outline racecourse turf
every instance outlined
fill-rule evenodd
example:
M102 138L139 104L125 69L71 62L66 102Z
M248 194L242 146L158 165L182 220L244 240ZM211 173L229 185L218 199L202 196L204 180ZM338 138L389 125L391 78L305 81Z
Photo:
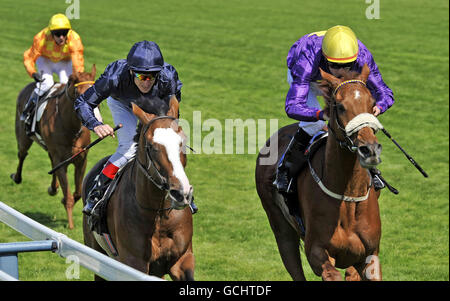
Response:
M209 1L205 0L125 1L90 1L80 0L80 18L71 20L74 29L81 35L85 48L85 66L88 71L96 64L99 76L108 63L126 56L133 43L144 39L156 41L162 49L165 60L175 66L184 85L182 90L181 117L192 123L194 111L201 111L202 121L215 118L224 129L226 119L259 120L277 119L279 127L292 123L284 111L284 101L288 86L286 82L286 55L291 45L302 35L339 24L348 25L372 52L385 81L394 92L396 102L392 108L378 118L396 141L429 173L429 178L423 178L393 143L380 133L378 137L383 146L381 169L385 178L401 192L397 196L384 189L379 200L382 223L382 233L380 257L384 280L449 280L449 213L448 209L449 185L449 29L448 0L424 2L420 0L380 1L379 19L367 19L365 1L293 1L289 0ZM194 216L194 232L193 243L196 260L195 276L197 280L291 280L282 264L273 235L255 189L254 176L256 153L210 154L200 152L188 155L187 174L194 187L199 213ZM68 230L60 191L54 198L46 193L52 177L46 174L51 168L48 156L39 146L33 145L25 162L22 185L15 185L8 176L16 169L18 160L14 129L15 105L17 94L30 80L22 64L22 54L31 44L34 35L46 25L51 15L65 11L69 5L64 0L41 1L24 1L2 0L0 7L0 64L2 109L0 113L0 173L1 201L41 223L82 243L82 204L77 202L74 212L75 230ZM66 270L71 264L49 252L20 254L20 280L66 280ZM114 152L117 140L107 139L90 150L88 158L88 170L103 156ZM0 222L0 243L28 240ZM307 280L320 280L312 272L302 255ZM79 280L92 280L93 273L81 267ZM112 125L112 119L105 101L101 107L104 119ZM205 128L202 139L210 132ZM267 128L265 138L271 134Z

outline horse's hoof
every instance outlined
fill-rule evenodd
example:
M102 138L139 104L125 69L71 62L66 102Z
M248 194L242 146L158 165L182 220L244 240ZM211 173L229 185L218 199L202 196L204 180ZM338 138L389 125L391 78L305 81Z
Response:
M57 189L58 188L54 189L50 186L49 188L48 186L48 194L51 196L53 196L57 194Z
M22 180L21 178L17 179L16 178L16 174L14 173L13 172L10 176L10 177L16 184L20 184Z

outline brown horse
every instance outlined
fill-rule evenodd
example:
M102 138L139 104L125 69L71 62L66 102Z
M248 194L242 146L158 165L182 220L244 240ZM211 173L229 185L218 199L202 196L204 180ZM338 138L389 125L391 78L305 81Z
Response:
M381 268L378 257L381 234L381 224L378 203L379 191L375 191L370 174L366 168L372 168L380 162L381 145L377 141L375 133L382 126L371 113L375 102L365 84L370 71L368 67L364 66L361 73L343 72L340 79L320 70L323 79L321 87L326 103L326 111L330 117L328 125L329 133L325 146L320 148L306 166L299 174L297 180L297 193L293 199L299 210L299 214L306 229L305 233L297 229L290 220L290 215L282 211L284 200L272 185L275 175L276 165L260 165L261 153L267 153L267 148L278 138L278 152L279 158L298 125L294 124L280 129L276 135L272 136L258 157L255 174L257 190L275 236L284 266L294 280L306 280L302 268L299 247L301 238L304 242L304 250L313 272L324 280L342 280L342 276L336 268L346 268L345 280L381 280Z
M116 187L109 200L106 211L107 225L113 245L117 251L117 260L145 273L161 277L168 273L173 280L194 280L194 257L192 247L192 236L193 232L192 215L188 205L192 199L192 188L184 171L186 163L186 156L182 146L186 137L176 121L178 117L178 102L174 96L170 102L170 107L166 116L158 116L144 112L141 108L133 103L133 111L141 123L136 157L124 167ZM89 227L86 216L84 216L83 223L84 240L86 245L100 252L105 253L96 240ZM85 178L83 188L83 199L85 203L87 192L94 178L106 162L106 158L95 166ZM96 275L97 280L101 279Z
M42 141L34 136L29 137L26 133L24 122L20 120L20 116L28 99L36 85L35 83L28 84L19 94L17 99L16 112L15 130L18 147L18 154L19 162L16 173L10 174L13 181L18 184L22 182L22 170L24 161L34 140L47 151L51 161L52 167L75 154L90 143L90 131L82 125L74 109L74 101L78 95L83 94L93 82L95 77L96 69L94 64L91 72L75 73L70 76L67 84L61 86L56 93L57 97L50 97L40 120L36 126L36 130L42 138ZM60 184L64 196L61 202L66 210L70 230L74 227L72 215L72 211L76 201L80 200L81 194L82 182L85 171L87 159L87 152L85 152L75 158L73 162L75 169L75 191L72 196L67 177L67 165L57 170L53 175L51 184L48 190L49 195L55 195Z

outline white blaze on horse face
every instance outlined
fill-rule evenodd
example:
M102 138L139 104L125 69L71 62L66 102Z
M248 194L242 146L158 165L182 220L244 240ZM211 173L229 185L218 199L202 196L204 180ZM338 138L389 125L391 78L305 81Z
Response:
M355 92L355 99L359 99L360 97L360 93L357 89Z
M182 184L185 195L189 193L191 187L188 179L185 173L184 168L181 162L180 157L180 146L182 142L182 137L175 132L172 128L156 128L154 132L153 141L164 146L166 149L169 161L171 162L173 169L173 174L180 182Z

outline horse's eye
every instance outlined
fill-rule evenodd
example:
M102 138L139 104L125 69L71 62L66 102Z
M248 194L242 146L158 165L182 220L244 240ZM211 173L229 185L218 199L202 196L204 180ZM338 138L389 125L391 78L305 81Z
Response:
M346 110L343 104L339 103L336 105L336 106L338 114L341 114L345 112Z

